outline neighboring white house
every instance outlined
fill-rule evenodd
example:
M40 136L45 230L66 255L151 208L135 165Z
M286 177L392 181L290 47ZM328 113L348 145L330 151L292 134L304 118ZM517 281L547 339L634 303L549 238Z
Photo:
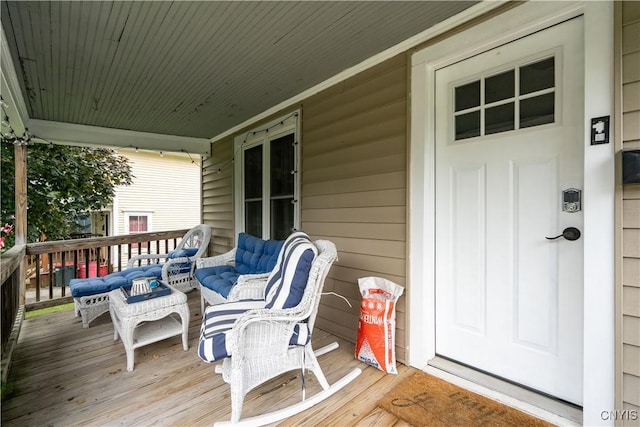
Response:
M90 217L79 223L77 234L81 237L125 235L140 232L156 232L190 228L201 223L200 156L184 153L164 153L132 149L119 149L117 154L127 158L132 169L133 181L131 185L117 187L113 203L100 211L92 212Z
M201 223L200 156L183 153L164 153L132 149L119 149L118 154L128 159L132 170L133 180L131 185L117 187L113 205L105 211L92 213L92 232L101 235L125 235L137 233L165 231L191 228ZM128 248L124 246L121 261L125 266L129 257ZM131 257L138 254L137 248L132 248ZM161 242L160 252L166 251ZM116 259L118 255L114 253L112 259Z
M201 223L201 201L199 157L183 153L164 153L131 149L119 149L118 154L129 159L133 177L132 185L118 187L113 203L111 225L112 235L125 235L137 232L151 232L190 228Z

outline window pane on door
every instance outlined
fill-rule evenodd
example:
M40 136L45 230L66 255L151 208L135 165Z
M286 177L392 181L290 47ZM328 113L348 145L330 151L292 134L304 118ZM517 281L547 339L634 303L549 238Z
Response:
M520 95L522 95L546 89L553 88L555 84L554 58L552 57L541 61L520 67Z
M251 201L245 202L245 232L254 236L258 237L262 237L262 201L261 200L257 201Z
M248 149L244 151L244 174L245 230L248 233L257 237L262 237L262 222L263 218L262 214L263 170L263 146L259 145Z
M477 81L461 86L455 88L455 110L456 112L479 106L480 104L480 81Z
M514 97L515 89L515 70L509 70L509 71L486 78L485 83L485 103L490 103L511 98Z
M294 207L295 157L295 148L294 146L295 138L294 134L289 134L271 141L270 164L270 189L271 187L270 202L270 238L274 239L283 240L290 234L294 224Z
M545 124L554 122L554 113L555 93L550 93L548 94L542 95L522 100L520 104L520 127L523 128Z
M485 135L496 133L503 132L515 129L514 111L515 111L514 103L507 103L509 104L500 105L495 107L487 108L485 114Z
M294 192L294 158L294 134L288 134L288 135L275 139L271 141L270 166L270 177L271 197L275 197L288 195L292 196Z
M261 145L248 149L244 153L244 179L245 185L244 192L245 199L251 199L260 198L262 195L262 151L263 147Z
M469 113L463 114L455 117L455 140L460 140L480 136L480 111L475 111Z
M292 231L294 220L294 208L293 197L287 197L289 198L273 199L271 202L271 238L278 240L285 240Z

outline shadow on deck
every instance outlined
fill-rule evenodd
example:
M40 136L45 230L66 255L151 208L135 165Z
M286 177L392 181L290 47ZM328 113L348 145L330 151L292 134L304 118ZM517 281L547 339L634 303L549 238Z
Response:
M134 371L127 373L125 351L121 341L113 342L113 327L108 313L94 321L89 329L83 329L81 321L71 310L42 315L26 320L23 324L8 380L10 393L2 402L2 426L44 425L125 425L129 426L160 425L199 426L230 419L229 387L214 371L214 365L202 362L196 351L201 320L199 293L194 291L188 294L191 316L188 352L183 351L180 337L175 337L136 350ZM407 425L394 416L376 407L376 402L404 378L416 371L403 365L398 365L399 375L389 375L355 360L353 344L316 329L314 336L314 349L338 340L341 348L318 358L328 381L332 384L357 366L363 369L363 373L343 389L314 407L277 425L379 426ZM300 400L300 372L289 372L255 389L245 399L243 418L285 407ZM307 397L321 389L312 373L307 378Z

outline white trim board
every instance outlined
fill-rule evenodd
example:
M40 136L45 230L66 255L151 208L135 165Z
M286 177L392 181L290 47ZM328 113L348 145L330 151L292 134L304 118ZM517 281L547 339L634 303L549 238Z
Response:
M584 241L584 339L583 360L584 364L583 413L585 425L613 424L601 419L602 410L614 410L615 351L614 268L614 160L613 143L596 146L589 146L589 122L592 117L613 116L613 2L528 2L441 42L415 53L412 58L411 103L411 130L409 168L410 195L409 228L410 243L409 274L411 283L423 285L410 287L408 361L413 366L424 369L435 354L435 322L432 310L424 309L434 305L434 211L432 202L435 198L434 179L434 122L433 113L435 70L577 16L583 15L585 20L585 78L584 157L584 192L590 196L585 200Z
M65 123L35 119L31 119L26 122L31 133L48 141L61 144L65 144L145 149L153 151L191 153L203 155L210 155L210 142L205 138L199 138L159 134L93 126Z

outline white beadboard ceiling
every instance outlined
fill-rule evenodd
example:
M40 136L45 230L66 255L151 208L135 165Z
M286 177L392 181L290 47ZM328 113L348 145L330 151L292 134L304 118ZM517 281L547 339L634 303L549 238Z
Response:
M477 3L458 1L68 1L2 1L0 10L2 24L30 119L188 137L211 138L442 21Z

